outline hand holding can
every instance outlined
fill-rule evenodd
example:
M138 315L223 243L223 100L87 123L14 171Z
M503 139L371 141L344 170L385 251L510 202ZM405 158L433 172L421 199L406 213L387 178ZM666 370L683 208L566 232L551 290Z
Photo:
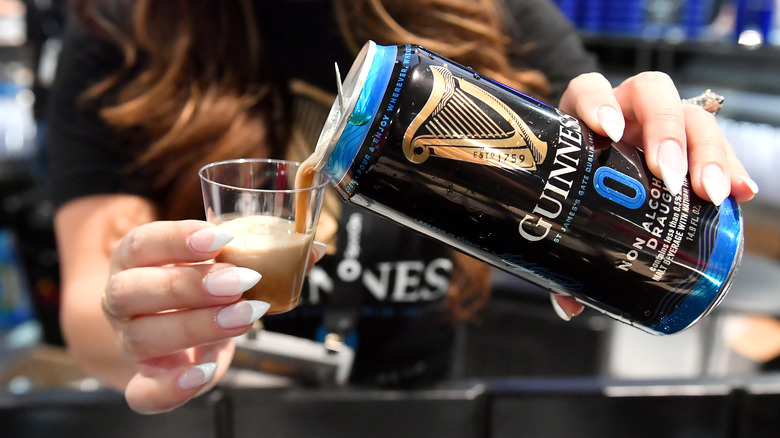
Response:
M717 206L696 196L685 176L672 190L650 172L642 150L596 135L582 121L417 45L381 46L368 42L345 79L343 97L336 100L311 161L335 182L342 197L490 264L560 294L569 295L585 305L654 334L674 334L694 324L723 298L739 263L743 245L741 211L732 197Z

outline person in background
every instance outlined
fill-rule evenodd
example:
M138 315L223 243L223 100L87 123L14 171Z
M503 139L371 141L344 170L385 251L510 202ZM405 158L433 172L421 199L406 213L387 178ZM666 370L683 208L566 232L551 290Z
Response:
M197 169L212 161L241 157L304 158L311 152L335 94L334 60L346 72L362 43L371 38L379 44L416 43L578 116L597 133L644 148L651 171L664 180L671 192L678 192L688 171L695 193L718 204L729 195L744 202L758 190L722 135L714 117L698 107L683 104L670 77L649 71L632 77L613 88L581 45L574 30L548 0L240 0L215 2L175 0L75 0L51 94L49 161L63 289L61 323L69 350L86 371L124 393L130 408L147 414L173 409L216 385L228 370L235 348L233 337L246 333L263 312L263 303L240 300L241 294L264 274L209 262L231 238L204 221ZM489 297L489 267L378 218L349 208L334 198L327 201L312 259L321 259L312 269L298 309L262 319L267 329L315 339L321 330L324 306L331 294L356 288L362 297L360 317L354 329L357 353L350 382L369 385L421 385L446 378L452 351L454 320L471 317ZM364 274L357 279L339 273L349 230L361 229L359 262ZM568 319L582 310L572 299L553 297L555 310Z

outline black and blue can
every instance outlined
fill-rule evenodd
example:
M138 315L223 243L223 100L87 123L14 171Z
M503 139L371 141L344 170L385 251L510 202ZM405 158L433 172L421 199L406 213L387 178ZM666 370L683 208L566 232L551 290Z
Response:
M414 45L380 46L368 41L354 63L333 106L312 158L317 169L330 177L343 198L503 270L558 293L570 295L583 304L653 334L673 334L691 326L716 306L726 293L741 258L743 243L741 210L732 198L716 206L695 196L687 180L680 193L673 197L660 179L648 172L642 150L597 136L575 118L441 56Z

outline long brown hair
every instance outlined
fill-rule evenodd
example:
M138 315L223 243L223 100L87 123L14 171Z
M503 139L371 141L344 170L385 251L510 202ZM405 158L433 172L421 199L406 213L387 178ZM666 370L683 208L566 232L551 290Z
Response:
M99 0L73 0L77 11L92 28L115 41L124 53L125 64L121 71L89 90L86 97L94 97L110 91L116 93L116 103L101 110L102 118L134 140L130 144L136 160L131 172L150 182L162 201L160 215L168 220L201 215L200 190L193 177L202 165L222 159L259 156L284 157L290 137L290 109L284 96L286 84L271 74L265 44L257 27L254 0L126 0L115 2L112 10ZM500 0L332 0L336 20L347 44L356 53L365 40L372 39L381 44L415 43L469 66L486 75L541 98L547 90L547 82L541 73L514 69L507 56L508 38L503 31L503 6ZM488 298L490 270L483 264L458 253L449 297L453 313L459 317L470 317Z

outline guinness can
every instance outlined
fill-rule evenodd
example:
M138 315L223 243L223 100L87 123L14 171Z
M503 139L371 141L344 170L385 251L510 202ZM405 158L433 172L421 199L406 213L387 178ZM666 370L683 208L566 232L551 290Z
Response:
M341 197L510 273L577 300L616 319L655 334L673 334L690 326L715 307L725 294L741 258L743 243L741 210L732 198L718 207L695 196L687 180L680 194L672 196L661 181L648 171L642 151L598 136L575 118L441 56L414 45L384 46L366 43L341 86L310 162L333 180Z

